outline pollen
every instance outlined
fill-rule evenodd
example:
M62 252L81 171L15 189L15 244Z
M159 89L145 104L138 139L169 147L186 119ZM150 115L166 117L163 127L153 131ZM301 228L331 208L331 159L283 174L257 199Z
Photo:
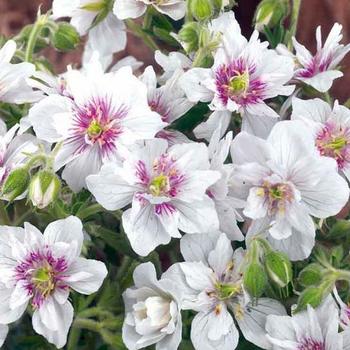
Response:
M155 177L154 177L151 182L149 186L150 193L155 196L160 196L165 193L169 191L169 180L168 176L164 175L159 175Z

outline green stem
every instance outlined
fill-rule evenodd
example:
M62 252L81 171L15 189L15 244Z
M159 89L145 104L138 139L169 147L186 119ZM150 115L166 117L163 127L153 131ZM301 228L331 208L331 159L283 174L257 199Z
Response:
M194 58L194 60L192 66L193 67L201 67L201 65L206 54L205 50L202 48L200 48L197 52Z
M128 18L125 22L129 30L136 36L142 39L147 46L153 50L159 50L159 48L155 42L151 37L151 36L144 31L143 30L141 26L137 24L133 21L129 19Z
M77 317L79 318L76 318L73 324L73 328L84 329L86 329L91 331L98 332L100 331L102 327L101 323L98 322L90 319L81 318Z
M145 14L143 22L143 29L146 30L150 30L152 25L153 16L154 12L153 10L153 6L148 6L148 7Z
M301 4L301 0L293 0L292 11L291 13L290 26L289 32L287 38L288 38L287 43L289 49L292 49L293 45L292 40L292 38L296 35L298 22Z
M29 36L25 53L25 61L30 62L32 62L32 58L36 43L42 29L46 23L47 21L48 16L46 15L42 15L39 13L36 21L33 26Z
M31 207L29 210L23 213L23 214L16 218L13 225L15 226L19 226L22 225L25 220L33 213L33 209Z
M81 328L73 327L72 327L69 334L69 337L67 345L67 350L76 350L78 346L78 344L81 334Z
M88 207L78 211L76 214L81 220L85 219L90 216L100 212L104 210L104 209L100 204L96 203L97 204L93 204Z
M112 319L113 315L111 312L104 310L103 310L98 307L93 307L88 309L87 309L79 313L79 317L84 318L96 317L97 316L108 318L108 317Z

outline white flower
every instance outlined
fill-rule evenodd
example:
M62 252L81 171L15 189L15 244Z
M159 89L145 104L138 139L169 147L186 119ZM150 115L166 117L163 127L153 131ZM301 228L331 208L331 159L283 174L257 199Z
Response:
M103 162L114 160L120 158L123 145L129 145L140 139L146 139L151 138L166 125L158 114L151 111L148 105L146 86L133 75L129 67L120 68L117 72L104 74L101 66L95 65L96 69L90 69L87 74L74 70L68 71L65 76L66 84L70 97L55 95L50 95L32 107L29 113L29 119L38 138L50 142L64 142L56 157L56 170L66 165L62 175L73 191L77 191L84 187L86 176L98 172Z
M158 79L162 83L164 83L170 79L174 74L177 71L185 72L192 67L192 61L185 55L179 52L174 51L169 53L167 56L160 51L158 49L155 53L155 60L157 64L161 66L164 72L162 76Z
M171 124L190 110L194 104L187 99L183 91L178 85L178 80L180 72L175 72L173 76L161 87L157 88L157 79L153 67L149 66L148 65L140 79L147 86L148 92L148 103L152 111L156 112L161 116L163 123ZM190 142L185 135L178 131L169 129L159 131L156 135L157 137L166 139L170 145L177 143Z
M245 252L240 248L233 252L230 242L224 233L213 233L209 234L201 234L185 235L181 240L181 252L185 260L185 263L178 263L170 267L163 276L174 281L183 291L183 309L190 309L198 312L192 321L191 334L191 340L196 350L213 350L217 349L230 350L237 348L239 336L236 324L237 323L246 339L265 349L269 348L269 344L265 336L265 323L267 314L274 314L281 315L285 314L284 307L278 302L268 298L260 298L256 304L250 303L249 298L243 290L242 275L244 268L244 260Z
M199 143L187 143L174 145L168 149L167 141L160 139L148 140L139 147L131 150L121 166L113 163L104 165L98 175L92 175L87 178L87 186L98 202L108 210L120 209L132 203L132 207L123 213L123 225L132 247L137 254L144 256L148 254L160 244L168 244L172 237L181 238L179 230L189 233L200 232L205 232L218 229L219 224L213 201L205 194L208 187L217 181L220 176L218 172L209 170L208 151L206 145Z
M265 232L274 247L287 253L292 260L298 260L308 257L314 245L315 229L312 217L325 218L337 214L347 202L349 195L349 189L347 183L337 172L337 164L333 159L326 157L321 157L317 154L312 135L301 121L283 121L276 124L266 141L243 132L237 135L232 144L231 153L233 163L237 165L232 185L232 189L240 199L246 199L247 203L243 212L249 218L259 221L259 229L251 230L250 234L256 234L261 231Z
M123 341L129 350L135 350L143 348L156 343L157 350L176 350L181 342L182 329L181 312L181 292L172 280L163 277L157 281L156 271L151 263L145 263L140 265L135 269L133 277L135 286L126 290L123 295L126 314L123 327Z
M224 164L228 156L230 147L232 140L232 132L227 133L224 139L220 140L220 125L216 131L214 132L208 147L209 151L210 165L210 169L218 171L221 173L221 178L207 190L207 193L214 201L220 224L219 230L225 233L230 239L242 241L244 238L238 226L236 221L243 221L236 209L239 208L243 208L245 203L241 200L230 195L229 190L229 183L233 170L233 164Z
M211 102L210 107L214 111L209 117L207 121L199 125L194 131L197 138L205 138L209 140L220 121L224 131L228 128L232 112L239 112L242 117L242 129L251 132L251 124L257 123L265 123L264 119L278 118L278 114L266 104L265 100L281 95L289 95L293 92L294 86L284 86L292 78L294 64L292 59L284 56L280 56L273 50L267 49L268 43L259 41L256 30L248 42L237 30L229 35L223 34L223 44L216 52L213 65L210 69L204 68L192 68L182 76L180 83L190 101L197 102Z
M28 159L28 154L36 152L38 148L38 144L36 139L33 135L27 134L20 135L16 136L16 132L20 129L18 123L10 129L11 130L6 131L6 124L0 131L0 188L5 182L7 178L11 171L25 164Z
M350 180L350 110L343 106L341 106L336 102L333 108L327 103L318 98L305 101L297 98L293 98L293 110L291 119L298 119L303 121L312 133L315 145L321 155L335 159L337 163L339 172L342 173Z
M12 40L8 40L0 50L0 101L4 102L20 104L37 101L41 97L41 93L37 92L34 92L28 84L26 80L34 74L35 70L35 66L30 63L24 62L17 64L11 64L10 62L16 51L16 43Z
M296 53L295 57L298 64L294 77L299 80L321 92L325 92L329 90L333 84L333 80L343 76L343 73L338 70L337 67L346 54L350 51L350 44L345 46L339 44L343 36L341 35L342 25L335 23L326 40L323 46L322 45L321 26L317 27L316 33L317 51L315 55L312 55L309 50L302 45L293 37L293 42ZM277 49L280 53L289 56L293 56L283 45L279 45Z
M6 339L9 329L7 325L4 325L0 324L0 348L3 345Z
M60 348L65 345L69 329L73 319L73 307L68 300L70 288L80 293L90 295L98 290L107 274L105 265L98 261L79 257L83 242L82 224L77 217L69 217L66 219L58 220L48 225L43 235L37 228L28 223L24 223L24 229L19 227L0 226L0 323L12 323L20 318L30 302L34 310L32 321L34 330L45 337L49 342Z
M113 11L118 18L122 20L129 18L137 18L143 15L146 11L148 6L153 6L157 11L170 17L174 20L179 20L185 16L186 8L186 4L185 0L119 0L115 1Z
M304 350L314 349L327 350L342 350L348 348L343 346L343 338L342 333L338 333L339 319L337 307L331 297L327 297L323 303L319 307L315 309L308 305L307 310L302 312L297 313L291 317L289 316L279 316L271 315L267 317L266 328L268 338L272 345L273 350L293 349Z
M71 17L71 23L77 30L82 37L89 32L89 36L87 44L93 50L97 50L103 56L120 51L125 49L127 40L125 24L114 15L108 7L108 2L103 0L54 0L52 6L53 18L56 19L64 17ZM95 23L96 19L99 22Z

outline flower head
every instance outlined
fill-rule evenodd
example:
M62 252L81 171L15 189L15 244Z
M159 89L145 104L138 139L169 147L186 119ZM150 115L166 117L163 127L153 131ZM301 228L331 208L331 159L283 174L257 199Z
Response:
M218 220L213 201L206 194L208 187L217 181L221 174L209 169L208 150L204 144L193 143L183 144L177 144L169 148L165 140L156 139L147 141L132 150L121 165L109 163L103 166L99 174L87 177L87 186L99 203L107 209L112 210L122 208L131 203L132 207L123 213L123 225L133 248L139 255L146 255L160 244L167 244L172 237L181 237L179 229L185 232L206 232L209 227L218 228Z
M4 263L1 267L1 274L0 281L2 312L0 318L0 322L5 324L13 322L20 318L29 303L32 307L34 312L32 321L34 330L59 348L65 345L68 333L73 317L73 307L68 300L70 288L84 294L91 294L98 290L107 274L106 266L101 262L79 257L83 241L82 223L75 217L69 217L65 219L49 223L43 235L37 228L26 222L23 228L0 226L0 258Z

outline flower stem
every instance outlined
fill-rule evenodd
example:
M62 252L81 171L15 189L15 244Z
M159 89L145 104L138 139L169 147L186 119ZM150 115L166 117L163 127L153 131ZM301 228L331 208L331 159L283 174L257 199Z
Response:
M155 42L151 37L151 36L146 33L142 28L141 26L137 24L133 21L129 19L128 18L125 22L129 30L136 36L144 40L144 42L147 46L153 50L158 50L159 48Z
M104 210L104 209L100 204L96 203L91 205L90 206L78 211L76 214L81 220L85 219L90 216L100 212Z
M287 43L289 49L291 49L293 45L292 42L292 38L296 35L298 22L301 4L301 0L293 0L292 10L291 15L290 24L290 28L287 37L288 38Z
M8 225L10 224L10 220L4 203L2 200L0 203L0 224L4 225Z
M36 22L35 22L29 35L29 36L25 53L25 61L30 62L32 62L32 58L36 43L42 29L46 23L48 18L47 14L45 15L41 15L39 9L39 11Z

